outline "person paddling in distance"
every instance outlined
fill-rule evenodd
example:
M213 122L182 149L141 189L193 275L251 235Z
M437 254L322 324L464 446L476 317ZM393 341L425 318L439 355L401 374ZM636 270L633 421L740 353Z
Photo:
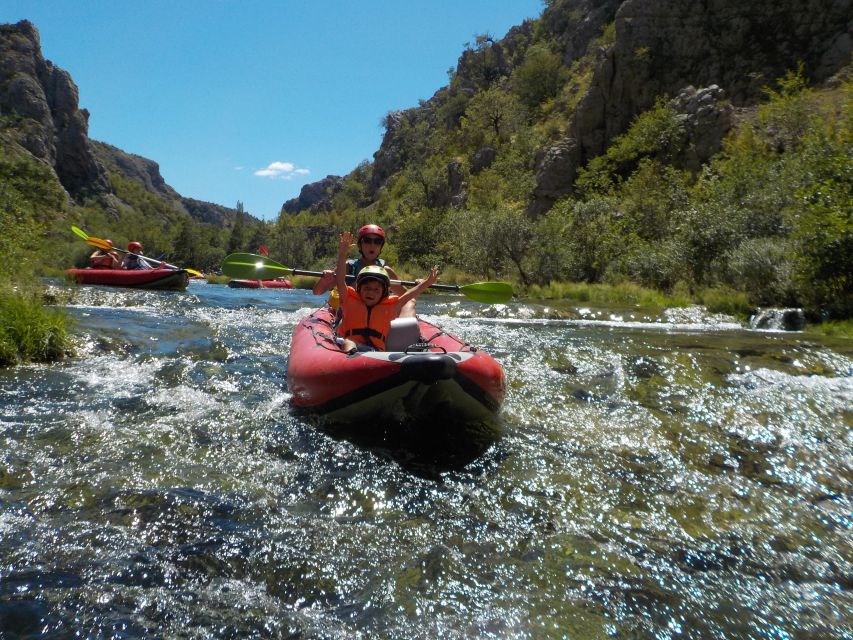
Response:
M157 268L150 264L140 255L143 250L143 247L141 243L137 241L130 241L127 247L127 253L122 264L122 268L128 270L149 270Z
M379 266L384 268L391 280L399 280L398 274L379 257L386 239L386 232L377 224L367 224L358 229L356 236L360 257L356 259L349 259L346 263L346 275L355 276L366 266ZM321 295L335 287L335 271L325 270L313 288L313 294ZM415 317L416 313L415 300L411 300L403 306L399 317ZM401 295L406 291L405 287L399 284L391 284L390 292L396 295Z
M335 274L335 281L343 316L336 329L338 337L337 342L345 352L351 354L359 350L363 351L384 350L386 337L390 328L392 320L398 317L405 304L413 300L426 289L436 283L439 277L439 266L433 266L426 278L418 281L416 285L399 295L390 295L390 278L386 269L378 265L368 265L361 269L356 276L355 288L348 286L346 282L346 256L352 245L353 236L351 232L343 232L339 238L338 259Z
M96 269L116 269L122 267L122 262L115 251L108 251L98 248L89 256L89 268ZM103 241L113 248L113 242L109 239Z

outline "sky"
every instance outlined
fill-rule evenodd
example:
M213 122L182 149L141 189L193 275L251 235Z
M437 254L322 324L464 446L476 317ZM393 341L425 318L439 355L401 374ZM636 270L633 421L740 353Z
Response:
M246 211L262 219L276 219L284 201L297 197L302 186L330 175L346 175L379 148L383 131L380 120L390 111L413 107L448 84L448 70L454 68L466 45L484 32L501 39L512 26L542 14L542 0L167 0L3 0L0 4L0 24L28 19L39 29L43 56L70 74L79 89L79 107L89 110L89 136L157 162L166 182L184 196L232 207L242 202Z

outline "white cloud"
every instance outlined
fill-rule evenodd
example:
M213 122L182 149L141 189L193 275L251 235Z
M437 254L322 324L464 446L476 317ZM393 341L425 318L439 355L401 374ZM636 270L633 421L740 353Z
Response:
M267 167L255 171L254 175L261 177L267 177L277 179L291 180L294 175L306 175L310 173L309 169L297 168L295 164L291 162L276 161L271 163Z

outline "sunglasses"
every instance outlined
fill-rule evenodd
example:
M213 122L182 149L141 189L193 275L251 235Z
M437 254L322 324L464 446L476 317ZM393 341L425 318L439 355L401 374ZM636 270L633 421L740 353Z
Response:
M381 237L375 236L365 236L361 238L361 242L365 244L370 244L381 245L385 242Z

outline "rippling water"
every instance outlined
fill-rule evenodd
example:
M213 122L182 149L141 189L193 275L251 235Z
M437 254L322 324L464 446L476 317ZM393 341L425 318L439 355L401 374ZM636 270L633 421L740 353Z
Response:
M306 292L237 290L194 282L185 294L79 287L70 310L77 322L81 356L65 363L0 371L0 638L109 638L853 638L853 343L795 334L748 331L692 311L647 316L637 310L582 310L577 314L521 302L493 308L437 295L420 299L419 310L431 320L487 349L504 365L509 383L502 437L475 456L445 460L326 433L289 409L285 375L291 330L320 301Z

